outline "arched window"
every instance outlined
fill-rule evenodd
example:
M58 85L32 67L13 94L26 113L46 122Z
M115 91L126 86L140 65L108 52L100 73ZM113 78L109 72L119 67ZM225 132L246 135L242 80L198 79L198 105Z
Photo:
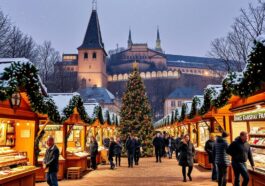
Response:
M81 87L84 88L86 87L86 79L84 77L81 81Z
M93 59L95 59L97 58L97 56L96 52L93 52L93 57L92 55Z
M88 53L86 51L84 54L84 59L88 59Z

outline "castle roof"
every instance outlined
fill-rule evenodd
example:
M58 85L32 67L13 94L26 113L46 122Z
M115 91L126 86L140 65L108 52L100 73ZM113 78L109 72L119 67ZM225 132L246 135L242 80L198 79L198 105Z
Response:
M112 104L113 103L115 98L113 94L105 88L97 87L89 87L87 88L79 89L78 91L80 94L85 103L89 100L94 99L99 103L110 104Z
M224 70L224 63L219 59L203 57L190 56L178 55L166 54L168 67L169 66L173 66L191 68L207 68L218 70Z
M96 10L92 10L91 16L89 21L85 36L82 45L77 49L103 49L105 52L104 45L101 34L100 26L97 12Z
M167 98L168 99L192 99L194 95L198 95L203 93L203 91L198 89L198 87L194 88L196 87L179 87L175 89Z

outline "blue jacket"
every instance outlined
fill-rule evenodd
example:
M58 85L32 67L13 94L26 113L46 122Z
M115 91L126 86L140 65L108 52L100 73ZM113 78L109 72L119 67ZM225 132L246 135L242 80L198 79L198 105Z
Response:
M225 139L221 137L217 137L215 144L214 142L213 152L213 156L215 160L215 163L218 164L222 164L227 166L231 163L229 161L228 154L226 152L228 148L228 144L226 140Z
M59 160L59 150L55 144L53 147L47 149L45 155L44 159L44 163L45 163L47 168L49 169L48 173L58 172Z

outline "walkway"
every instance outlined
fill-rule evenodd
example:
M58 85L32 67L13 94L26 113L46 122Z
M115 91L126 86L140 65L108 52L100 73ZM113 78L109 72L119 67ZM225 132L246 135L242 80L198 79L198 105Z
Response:
M68 180L60 181L59 184L61 186L137 186L187 186L191 185L198 186L215 186L218 184L215 182L211 182L210 178L211 172L207 170L201 168L196 165L195 166L192 174L193 178L192 182L189 181L185 183L182 182L181 169L178 165L176 159L163 159L161 164L154 162L154 158L145 158L140 160L140 165L133 168L128 168L126 163L126 159L122 159L122 166L114 170L110 170L108 165L100 166L98 170L90 172L84 176L81 180L76 180L72 181ZM47 186L47 183L38 183L37 186ZM228 184L226 185L230 186L233 184Z

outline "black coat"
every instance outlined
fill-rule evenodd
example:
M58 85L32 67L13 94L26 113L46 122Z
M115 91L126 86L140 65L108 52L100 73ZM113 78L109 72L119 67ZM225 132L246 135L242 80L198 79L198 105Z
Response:
M205 144L205 151L207 152L208 156L209 163L213 163L214 162L213 149L215 141L213 141L209 139Z
M163 143L163 138L159 137L155 137L153 140L153 146L154 144L155 148L159 148L162 149L164 142Z
M227 153L232 156L232 162L235 162L244 163L249 159L251 165L254 166L254 163L252 154L249 143L247 142L243 143L240 137L237 137L229 146L227 150Z
M179 138L176 138L175 143L175 149L178 153L179 148L182 138L181 137L177 137Z
M113 157L115 154L115 149L117 145L117 143L113 141L111 142L110 142L108 155L110 156L108 157Z
M116 144L114 150L114 154L117 155L121 154L122 152L122 146L121 142L116 142Z
M135 152L135 146L136 148L135 144L135 140L130 138L128 138L126 142L126 148L127 152L131 154Z
M52 148L48 148L46 151L44 159L44 162L47 168L49 173L58 172L59 160L59 150L55 144Z
M190 142L189 141L186 145L186 143L180 142L179 149L179 165L184 166L193 166L194 160L195 150L193 144Z
M171 150L175 150L176 146L176 141L171 137L169 138L168 139L168 146L169 146Z
M221 164L227 166L231 163L229 161L228 154L226 152L228 148L228 144L226 140L225 139L221 137L217 137L216 141L214 145L213 152L214 159L216 164Z
M91 143L90 144L90 157L96 157L98 153L98 144L96 140L95 142Z

